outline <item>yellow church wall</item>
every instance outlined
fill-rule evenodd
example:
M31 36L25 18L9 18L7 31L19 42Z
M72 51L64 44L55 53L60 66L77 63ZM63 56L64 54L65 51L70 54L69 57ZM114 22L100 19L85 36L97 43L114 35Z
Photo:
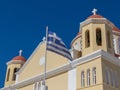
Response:
M13 76L14 68L20 68L21 66L21 64L9 64L7 68L6 76L5 85L6 86L8 86L15 83L16 82L12 80ZM7 81L8 68L9 70L10 68L9 81Z
M92 24L88 24L90 25L87 25L83 27L82 28L82 54L83 56L87 54L92 52L92 48L91 47L87 47L86 49L85 44L85 40L86 42L85 37L85 31L87 30L91 31L89 30L92 30ZM92 36L90 34L90 46L91 44L91 40Z
M103 85L104 89L105 90L120 90L120 76L119 78L120 74L120 67L117 65L113 63L109 62L109 61L102 58L102 67L103 71L102 69L103 73L103 77L104 87ZM112 68L113 73L117 72L117 74L118 78L117 78L119 83L117 84L119 84L117 88L116 87L111 85L111 82L113 81L109 80L111 81L110 84L107 84L106 75L106 66L110 71Z
M17 89L18 90L34 90L34 84L30 84L32 85L25 86L21 88Z
M68 90L68 73L66 72L49 78L46 80L46 85L48 86L48 90L57 90L55 89L60 90ZM34 90L34 84L31 84L26 86L16 89L19 90Z
M111 49L107 47L107 36L106 38L107 34L107 32L106 34L108 27L111 33L111 30L110 29L107 25L103 24L99 24L91 23L87 25L82 27L82 55L85 55L97 50L102 49L105 51L110 51L108 52L113 53L113 49L112 51ZM101 29L102 39L102 45L100 46L97 45L96 40L96 29L99 28ZM85 40L86 42L85 37L85 33L88 29L90 33L90 46L89 47L85 47ZM110 35L111 41L112 43L112 35ZM113 45L112 46L113 48Z
M63 73L56 76L52 77L48 79L47 80L47 84L49 88L47 89L50 90L68 90L68 73L66 72L67 73Z
M90 87L76 89L77 90L103 90L103 86L100 84L96 84L98 85L88 86ZM104 90L108 90L110 89L106 89Z
M101 58L96 58L98 59L94 59L85 63L81 64L78 66L77 67L77 90L102 90L102 82L103 84L102 75L102 69ZM95 66L96 70L96 83L94 86L92 79L92 70ZM85 79L85 86L83 87L81 87L81 72L84 71ZM86 77L87 73L87 70L90 69L90 86L87 86L87 77L86 79L87 75Z
M24 64L25 66L21 72L19 76L19 80L17 81L20 81L25 80L29 78L37 75L43 73L43 71L44 65L40 65L40 59L44 56L45 52L45 43L42 43L44 44L40 44L42 45L38 47L36 51L31 57L29 60L30 61L26 63L28 64ZM49 51L47 51L47 70L55 69L55 68L63 65L69 62L68 61L68 60L62 56L59 55Z

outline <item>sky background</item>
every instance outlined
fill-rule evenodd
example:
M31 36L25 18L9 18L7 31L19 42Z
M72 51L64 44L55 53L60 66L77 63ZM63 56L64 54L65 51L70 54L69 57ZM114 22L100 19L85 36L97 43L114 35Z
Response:
M58 36L62 38L63 42L64 41L68 48L70 48L70 44L72 40L76 35L79 31L79 26L80 22L84 21L88 16L92 15L92 12L93 8L99 9L98 10L97 14L99 14L103 16L111 21L118 27L120 27L120 1L118 0L0 0L0 88L2 88L3 87L6 73L6 62L10 61L12 58L18 55L18 52L21 48L23 51L23 57L28 58L32 53L37 46L42 40L43 36L45 36L45 28L47 24L49 26L49 30L56 32Z

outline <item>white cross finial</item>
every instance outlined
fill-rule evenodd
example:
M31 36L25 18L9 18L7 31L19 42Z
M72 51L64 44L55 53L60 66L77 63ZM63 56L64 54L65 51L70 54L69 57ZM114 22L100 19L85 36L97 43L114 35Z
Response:
M96 16L97 9L94 8L92 12L94 16L95 14Z
M45 41L46 39L44 36L42 40Z
M22 50L19 50L19 56L22 56Z

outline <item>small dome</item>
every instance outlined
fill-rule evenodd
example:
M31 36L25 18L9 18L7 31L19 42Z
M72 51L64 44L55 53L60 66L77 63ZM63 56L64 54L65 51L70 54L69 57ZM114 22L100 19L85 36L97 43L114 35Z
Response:
M87 18L87 19L94 18L105 18L103 16L96 14L94 15L92 15Z
M114 31L120 32L119 27L118 29L115 25L113 28L113 32Z
M13 60L17 60L24 61L25 63L26 59L22 56L17 56L12 59Z
M77 35L80 35L81 33L82 32L78 32Z

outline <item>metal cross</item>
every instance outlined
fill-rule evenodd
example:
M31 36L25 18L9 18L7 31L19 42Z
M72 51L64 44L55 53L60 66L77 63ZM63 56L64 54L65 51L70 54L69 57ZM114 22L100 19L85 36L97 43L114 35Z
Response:
M19 50L19 56L22 56L22 50Z

